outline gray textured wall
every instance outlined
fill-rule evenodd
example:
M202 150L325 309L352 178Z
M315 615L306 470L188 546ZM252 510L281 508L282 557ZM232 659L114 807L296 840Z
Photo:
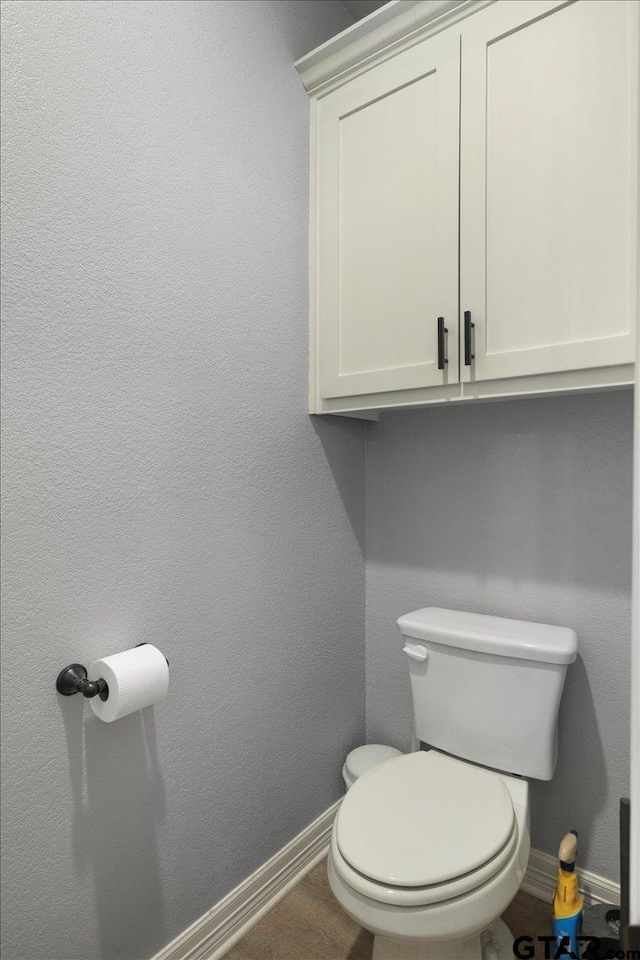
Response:
M307 416L307 236L308 100L291 61L349 24L345 8L335 2L8 2L3 8L3 124L4 652L4 959L148 958L339 797L343 754L364 738L363 430L347 421L312 423ZM78 698L62 701L52 687L61 666L123 649L144 640L155 642L171 660L171 691L165 704L107 726Z
M367 428L367 739L408 748L410 732L410 690L395 619L401 614L423 606L433 605L570 626L579 634L579 659L569 668L561 712L559 764L553 782L532 784L532 845L555 855L559 838L571 827L580 830L580 863L610 879L618 879L618 798L628 792L632 429L632 399L630 391L597 395L536 399L384 415L380 423Z
M338 797L343 754L363 738L364 462L362 424L306 418L307 99L290 61L350 23L339 2L21 2L3 6L3 555L4 949L5 960L83 960L149 957ZM394 618L427 602L571 625L580 635L580 660L570 671L562 715L561 761L554 783L533 788L533 844L551 852L568 825L581 829L583 863L608 877L617 877L617 797L626 791L631 427L629 395L613 394L389 414L368 429L368 737L407 746L410 718L408 685ZM56 698L51 685L60 666L124 648L142 640L157 642L171 660L172 688L166 704L107 726L96 720L86 704Z

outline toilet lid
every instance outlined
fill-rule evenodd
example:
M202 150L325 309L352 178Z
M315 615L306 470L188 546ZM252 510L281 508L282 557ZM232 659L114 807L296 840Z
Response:
M340 853L351 866L365 876L381 883L409 887L442 883L477 869L495 856L506 844L512 833L515 816L510 794L499 775L431 750L412 753L387 762L369 772L366 777L356 782L343 800L337 819L336 838Z

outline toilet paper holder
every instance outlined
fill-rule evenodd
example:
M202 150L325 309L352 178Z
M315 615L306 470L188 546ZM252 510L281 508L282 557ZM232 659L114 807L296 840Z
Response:
M89 680L87 670L82 664L74 663L64 668L58 675L56 681L56 691L64 696L71 696L80 692L85 698L90 699L98 695L103 702L108 699L109 693L108 685L104 679ZM135 646L144 646L143 642ZM167 666L170 663L167 658Z

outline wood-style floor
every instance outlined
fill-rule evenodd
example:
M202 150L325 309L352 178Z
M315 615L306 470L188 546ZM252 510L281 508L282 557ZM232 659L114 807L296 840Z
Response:
M371 960L373 935L361 928L344 913L332 894L327 881L326 862L322 863L309 874L226 954L225 960ZM502 916L515 937L522 935L534 937L551 934L551 906L525 893L520 892ZM544 945L535 943L536 960L541 960L544 954Z

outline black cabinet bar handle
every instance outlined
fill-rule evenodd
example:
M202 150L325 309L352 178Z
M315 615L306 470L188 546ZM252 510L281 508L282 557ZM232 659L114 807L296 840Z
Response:
M475 326L475 324L471 322L471 311L464 311L464 361L465 365L470 366L475 356L471 351L472 345L472 330Z
M444 317L437 317L438 329L438 369L443 370L448 362L445 350L446 344L445 335L449 332L445 325Z

